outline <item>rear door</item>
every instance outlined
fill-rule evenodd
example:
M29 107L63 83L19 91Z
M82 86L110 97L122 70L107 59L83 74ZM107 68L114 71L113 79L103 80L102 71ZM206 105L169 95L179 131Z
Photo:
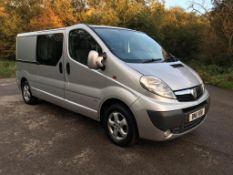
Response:
M37 36L37 50L36 52L38 65L37 70L37 76L35 88L37 92L41 98L47 100L56 104L62 104L62 100L64 99L64 80L63 61L64 63L63 54L63 43L64 37L63 33L54 33L52 34L44 34Z

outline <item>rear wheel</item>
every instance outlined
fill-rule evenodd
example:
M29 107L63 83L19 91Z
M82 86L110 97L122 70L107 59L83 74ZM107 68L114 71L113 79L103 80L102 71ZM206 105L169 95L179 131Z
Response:
M29 105L36 104L38 100L36 97L32 96L31 90L28 82L26 81L24 81L21 86L22 94L23 99L26 104L31 104Z
M134 117L131 113L128 108L121 104L114 104L109 107L104 113L104 121L105 129L107 133L108 136L112 142L120 146L126 146L134 144L137 140L138 139L137 128L136 124L133 117Z

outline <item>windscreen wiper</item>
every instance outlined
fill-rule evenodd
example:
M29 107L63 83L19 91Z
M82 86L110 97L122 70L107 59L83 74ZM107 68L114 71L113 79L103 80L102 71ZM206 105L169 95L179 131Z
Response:
M142 63L146 63L157 62L163 60L160 58L156 59L148 59L142 62Z

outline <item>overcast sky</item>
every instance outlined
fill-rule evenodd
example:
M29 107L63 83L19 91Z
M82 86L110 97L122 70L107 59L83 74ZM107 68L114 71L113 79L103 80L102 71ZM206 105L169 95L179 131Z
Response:
M203 4L204 1L204 7L208 9L212 9L210 8L212 7L211 0L165 0L165 3L167 7L172 7L179 6L189 11L188 8L193 1L196 2L201 3L199 4ZM201 8L197 6L196 6L200 11L201 9Z

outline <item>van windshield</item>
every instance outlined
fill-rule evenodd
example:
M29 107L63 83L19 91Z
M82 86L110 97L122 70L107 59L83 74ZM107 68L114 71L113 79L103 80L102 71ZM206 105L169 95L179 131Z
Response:
M125 29L107 28L102 27L95 27L94 30L104 42L111 51L114 54L119 58L124 61L130 63L142 63L163 62L170 62L177 61L177 59L173 56L167 53L157 42L147 35L141 32L134 31Z

